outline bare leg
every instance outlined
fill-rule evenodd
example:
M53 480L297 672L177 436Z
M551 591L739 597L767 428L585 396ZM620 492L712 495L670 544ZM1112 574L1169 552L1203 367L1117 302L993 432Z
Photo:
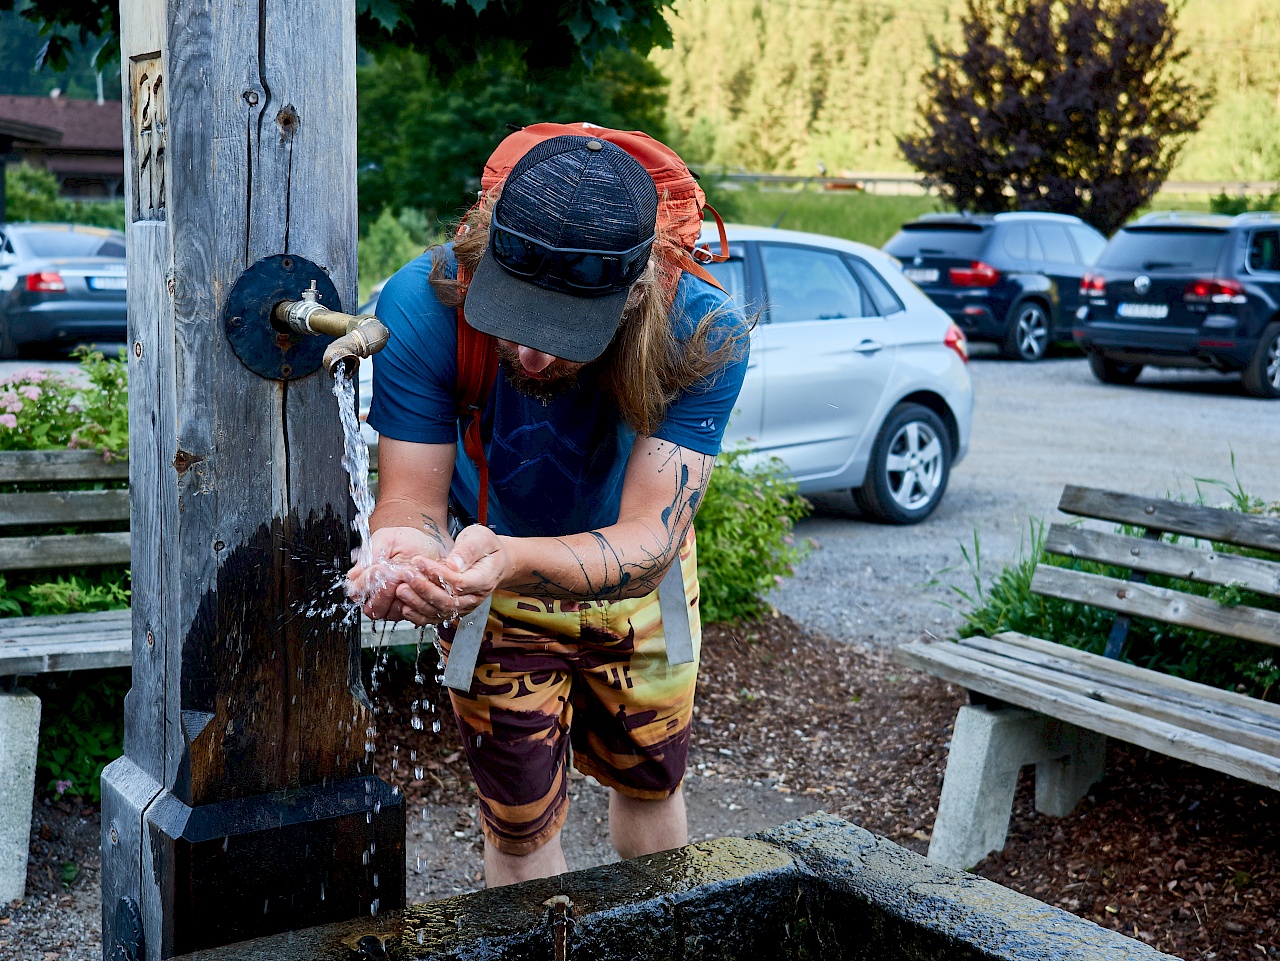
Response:
M615 790L610 795L610 825L612 841L619 856L624 859L684 846L688 841L686 810L681 789L664 800L637 800L621 794Z
M484 848L485 881L487 887L496 887L533 879L555 876L568 870L560 840L560 835L558 831L547 843L526 855L511 855L498 850L486 837Z

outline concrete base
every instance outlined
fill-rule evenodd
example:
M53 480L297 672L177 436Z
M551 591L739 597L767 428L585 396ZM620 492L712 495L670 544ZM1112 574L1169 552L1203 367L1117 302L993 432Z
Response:
M929 850L929 858L951 867L967 869L1005 845L1019 770L1026 764L1036 764L1036 810L1049 816L1066 817L1104 772L1105 738L1101 735L1024 709L965 706L958 712L942 792Z
M40 698L24 689L0 693L0 906L24 896L41 710Z

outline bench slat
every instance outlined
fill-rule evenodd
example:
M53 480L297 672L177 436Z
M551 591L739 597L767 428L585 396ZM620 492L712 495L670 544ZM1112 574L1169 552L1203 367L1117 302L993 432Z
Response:
M969 638L959 641L964 646L983 643L999 645L999 652L1048 668L1121 689L1164 699L1203 711L1219 714L1280 733L1280 705L1126 663L1013 632L1004 632L989 639Z
M956 645L945 642L928 644L918 641L895 649L894 658L901 663L1000 700L1045 714L1092 731L1275 789L1280 791L1280 759L1195 731L1191 731L1068 691L1064 691L1017 674L972 661Z
M1093 605L1128 615L1148 617L1165 622L1272 645L1280 646L1280 613L1243 606L1227 607L1210 599L1145 584L1039 564L1036 568L1031 587L1032 593Z
M116 459L106 463L101 452L94 450L41 450L37 451L0 451L0 483L87 480L129 480L129 461Z
M1270 730L1225 716L1199 710L1147 695L1123 690L1072 675L1040 667L996 651L985 650L981 644L962 645L966 656L976 661L1108 704L1192 730L1275 757L1280 758L1280 730Z
M57 535L38 537L0 538L0 571L119 564L128 564L130 560L130 536L128 532L110 532L73 535Z
M1235 584L1261 594L1280 597L1280 563L1186 546L1096 531L1074 526L1052 524L1044 546L1046 552L1205 583L1225 586Z
M1280 553L1280 519L1250 515L1227 510L1095 489L1066 485L1057 508L1065 513L1149 528L1273 552Z
M129 490L111 490L31 492L0 494L0 525L50 524L109 521L128 521L130 517Z
M0 676L28 675L52 672L129 666L131 662L132 634L131 612L126 610L82 614L0 619ZM419 630L406 623L383 632L382 621L375 625L367 619L362 619L362 648L371 649L417 643Z

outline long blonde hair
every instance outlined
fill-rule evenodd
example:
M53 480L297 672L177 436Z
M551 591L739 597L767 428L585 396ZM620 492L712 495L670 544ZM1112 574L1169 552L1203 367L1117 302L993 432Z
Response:
M613 400L623 421L640 435L648 436L659 428L671 403L681 392L739 357L746 337L746 328L728 337L714 349L709 345L710 334L723 314L735 308L720 308L699 319L691 337L682 344L674 331L670 314L686 253L659 230L647 269L632 287L618 332L602 356L589 366L603 392ZM488 245L490 219L500 188L488 192L464 217L452 245L460 269L461 278L447 277L447 263L439 247L434 251L430 282L438 297L446 306L465 307L466 280L473 275Z

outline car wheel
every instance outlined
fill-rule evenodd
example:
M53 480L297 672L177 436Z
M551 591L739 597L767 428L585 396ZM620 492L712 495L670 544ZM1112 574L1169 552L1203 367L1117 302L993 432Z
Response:
M1143 369L1143 364L1119 362L1095 351L1089 353L1089 362L1090 368L1096 378L1103 383L1117 385L1131 385L1135 383Z
M1011 319L1002 352L1007 358L1027 362L1034 362L1040 360L1046 355L1050 340L1051 326L1047 310L1039 303L1028 301L1017 305L1011 315Z
M896 524L915 524L927 518L940 503L948 482L952 456L949 437L945 425L935 412L919 404L905 403L893 409L882 426L872 450L871 459L863 486L853 490L854 497L865 514L879 521Z
M1266 327L1253 356L1243 372L1243 383L1246 393L1256 397L1272 399L1280 397L1280 322L1273 322Z

